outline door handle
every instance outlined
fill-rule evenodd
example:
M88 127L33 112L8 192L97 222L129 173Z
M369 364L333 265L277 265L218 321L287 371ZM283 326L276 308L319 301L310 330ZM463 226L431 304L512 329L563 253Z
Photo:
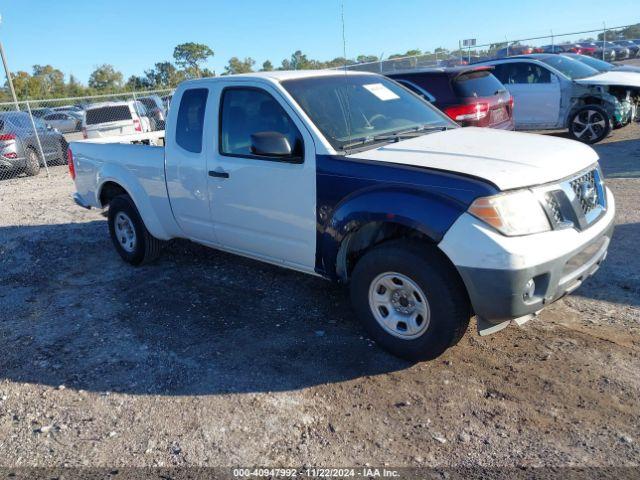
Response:
M209 176L213 177L224 178L229 178L229 173L224 171L213 171L213 170L208 172Z

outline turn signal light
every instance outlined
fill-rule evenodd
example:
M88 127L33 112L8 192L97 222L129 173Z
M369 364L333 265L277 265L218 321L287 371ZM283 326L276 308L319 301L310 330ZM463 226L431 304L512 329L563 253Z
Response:
M75 180L76 176L75 168L74 164L73 155L71 150L70 147L67 151L67 157L69 172L72 179L73 180Z

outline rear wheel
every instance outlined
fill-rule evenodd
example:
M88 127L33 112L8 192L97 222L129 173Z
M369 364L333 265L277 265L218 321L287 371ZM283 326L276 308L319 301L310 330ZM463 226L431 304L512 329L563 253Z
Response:
M39 174L40 168L40 158L38 154L34 148L30 147L26 149L26 156L25 173L29 176L34 176Z
M356 265L352 274L351 289L352 304L369 335L384 348L395 355L410 360L423 360L435 358L460 339L466 330L470 317L469 301L463 284L452 266L430 244L408 241L391 241L375 248L363 256Z
M131 198L127 195L119 195L109 202L108 223L111 239L117 251L123 260L133 265L138 265L155 260L160 255L162 241L152 236L146 228Z
M601 107L597 105L588 105L580 108L571 115L569 121L569 133L572 138L579 141L590 144L594 144L604 139L610 132L612 127L608 113Z

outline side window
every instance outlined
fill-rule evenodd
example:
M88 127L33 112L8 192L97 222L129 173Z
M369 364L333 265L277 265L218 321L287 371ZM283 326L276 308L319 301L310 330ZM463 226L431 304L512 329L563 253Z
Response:
M505 65L509 67L509 83L514 84L540 84L551 83L551 78L550 71L536 64L530 63L510 63Z
M433 95L426 90L414 84L413 82L402 79L397 79L396 81L423 98L428 101L433 103L437 99Z
M186 90L182 96L178 112L176 128L176 143L185 150L195 153L200 153L202 150L202 142L204 118L208 93L208 89L199 88Z
M251 147L251 135L261 132L277 132L285 136L294 155L301 157L303 153L303 146L302 137L296 126L282 107L270 94L263 90L255 88L238 88L232 87L224 90L221 102L220 123L220 153L233 155L254 156Z
M497 64L499 65L495 65L495 69L491 72L493 73L495 77L497 77L500 82L506 85L510 83L509 80L509 73L508 69L509 65L507 64Z

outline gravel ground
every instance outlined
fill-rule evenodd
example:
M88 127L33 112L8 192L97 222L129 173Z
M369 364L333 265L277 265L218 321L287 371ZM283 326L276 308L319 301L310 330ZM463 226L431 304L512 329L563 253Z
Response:
M185 241L174 241L157 263L137 269L123 264L110 244L105 219L99 212L81 210L69 200L73 187L64 166L51 168L51 177L15 178L0 183L0 466L204 466L208 465L333 466L375 465L404 466L638 466L640 462L640 264L637 247L640 230L640 126L634 125L617 131L597 148L618 203L617 226L609 257L597 275L571 296L559 301L523 327L511 327L491 337L478 337L473 323L461 342L436 361L410 364L387 355L366 338L354 318L343 291L322 280L200 247Z

